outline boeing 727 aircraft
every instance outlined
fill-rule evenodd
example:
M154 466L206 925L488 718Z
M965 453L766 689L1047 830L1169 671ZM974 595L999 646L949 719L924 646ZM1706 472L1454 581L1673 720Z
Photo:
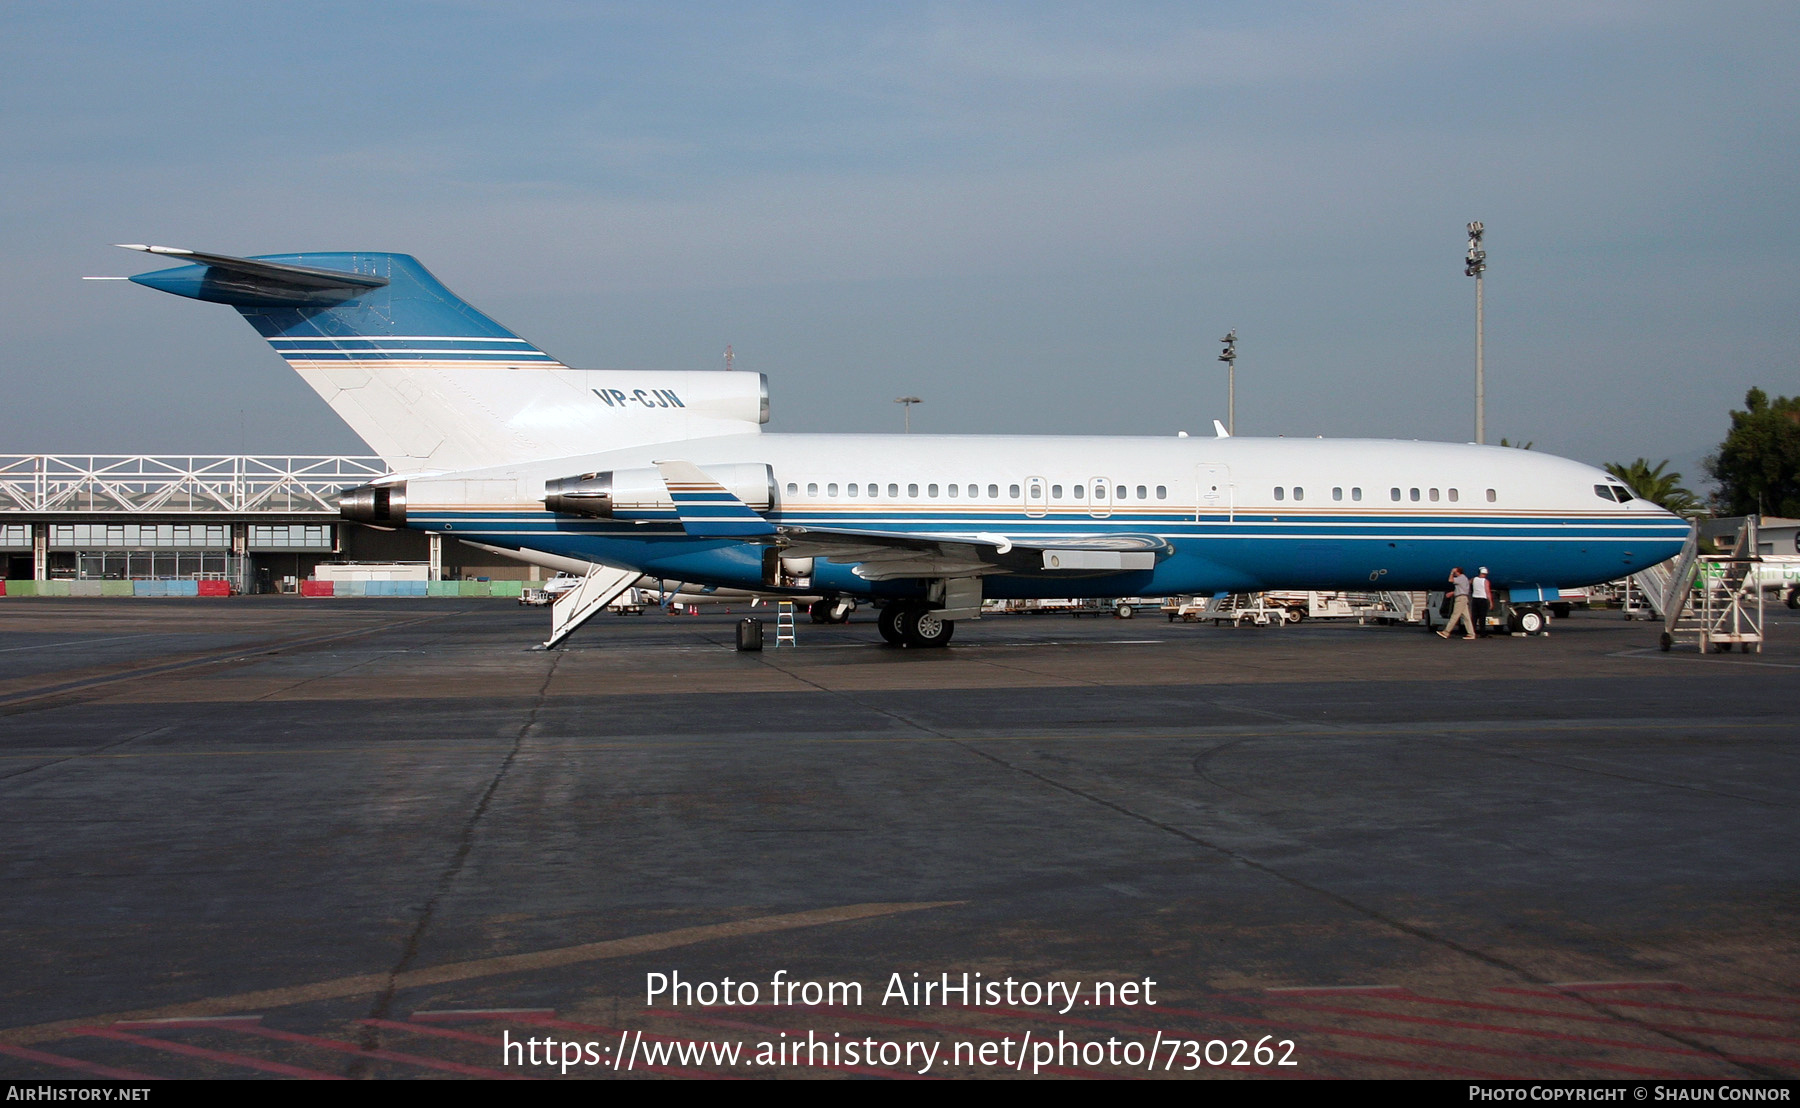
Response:
M548 565L590 565L585 585L557 604L555 642L643 575L725 588L885 601L879 629L891 643L944 646L958 620L978 618L983 598L1098 597L1302 589L1439 589L1452 565L1487 565L1514 602L1555 598L1556 590L1618 578L1676 555L1690 530L1682 519L1634 496L1608 473L1573 461L1518 449L1412 441L1237 438L767 434L767 380L741 373L574 370L458 299L409 255L358 252L234 257L136 245L187 264L131 278L152 289L233 306L392 468L392 475L342 495L343 517L359 523L433 531Z

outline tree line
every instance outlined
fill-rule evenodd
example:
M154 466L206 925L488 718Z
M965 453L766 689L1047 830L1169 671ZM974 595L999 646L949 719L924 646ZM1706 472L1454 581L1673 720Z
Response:
M1627 485L1636 495L1684 516L1720 515L1725 516L1757 515L1800 518L1800 396L1770 398L1761 388L1749 389L1744 409L1731 411L1731 426L1719 449L1702 463L1718 489L1704 500L1682 484L1683 474L1668 469L1668 458L1653 466L1641 457L1630 463L1608 463L1604 468Z

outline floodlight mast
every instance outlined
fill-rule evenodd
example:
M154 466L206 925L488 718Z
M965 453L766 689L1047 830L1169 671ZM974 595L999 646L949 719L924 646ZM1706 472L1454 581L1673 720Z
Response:
M896 398L894 402L903 405L904 423L904 433L910 434L910 406L922 402L921 398L914 396L905 396L907 397Z
M1475 279L1476 332L1475 353L1475 443L1485 444L1485 399L1483 333L1483 274L1486 268L1486 253L1482 246L1484 227L1480 221L1467 223L1468 250L1465 260L1465 275Z
M1237 339L1234 328L1220 340L1224 345L1224 349L1218 359L1228 365L1228 411L1226 425L1228 435L1235 435L1235 363L1237 356L1235 346Z

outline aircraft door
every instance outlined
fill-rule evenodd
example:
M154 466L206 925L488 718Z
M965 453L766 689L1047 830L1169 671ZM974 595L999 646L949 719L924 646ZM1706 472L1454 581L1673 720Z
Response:
M1197 467L1197 504L1196 519L1224 514L1228 521L1234 517L1234 494L1228 466L1213 464L1202 464Z
M1109 479L1102 477L1093 477L1090 482L1089 505L1090 514L1101 519L1111 514L1113 500L1113 488Z
M1043 517L1047 510L1047 486L1042 477L1032 476L1025 480L1026 508L1027 515L1033 517Z

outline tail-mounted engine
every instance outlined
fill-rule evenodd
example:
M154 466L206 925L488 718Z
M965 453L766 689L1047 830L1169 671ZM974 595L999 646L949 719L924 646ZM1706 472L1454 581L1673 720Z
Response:
M584 474L547 481L543 502L548 511L610 519L662 518L673 511L674 505L660 472L654 468L637 468ZM771 466L761 463L706 465L702 471L748 506L758 512L770 510L775 498L775 483Z

